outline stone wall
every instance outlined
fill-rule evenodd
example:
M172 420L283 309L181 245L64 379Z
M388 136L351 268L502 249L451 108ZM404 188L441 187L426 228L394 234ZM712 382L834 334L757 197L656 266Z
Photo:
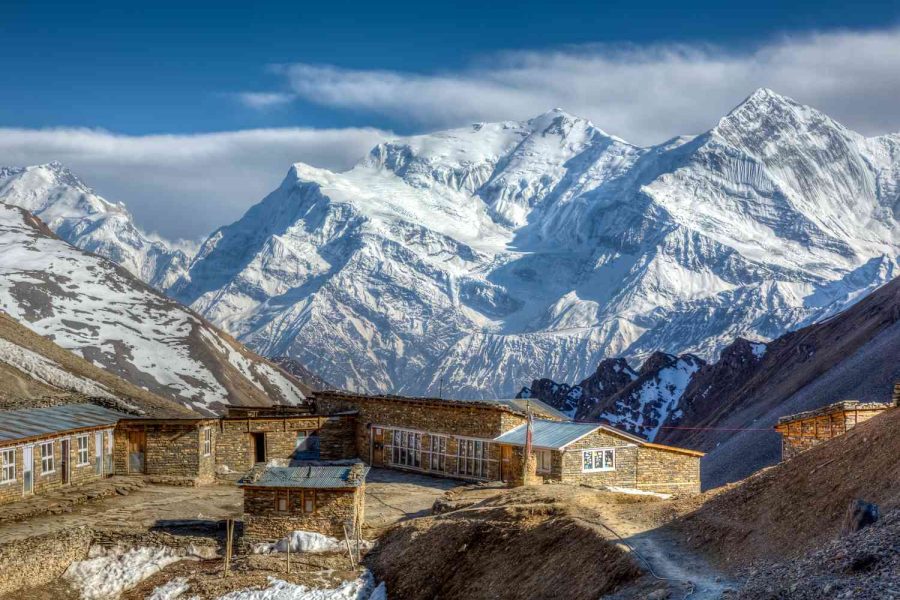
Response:
M76 433L63 434L42 438L33 442L33 462L32 466L33 480L33 494L40 494L66 485L80 484L99 479L107 475L105 465L99 474L97 471L95 435L97 431L103 431L104 456L108 455L107 436L113 433L111 428L80 431ZM2 449L15 449L16 480L0 484L0 504L14 502L23 499L24 446L20 445L3 447ZM51 442L53 449L54 467L51 473L42 473L41 444ZM62 439L69 439L68 465L69 473L68 484L63 483ZM77 439L83 436L87 437L88 451L88 462L79 465Z
M218 434L215 419L200 421L155 421L144 423L137 421L119 424L116 431L114 457L116 474L137 474L130 472L128 439L130 431L143 431L146 437L143 474L150 476L181 479L200 484L213 482L215 473L215 456ZM208 455L204 447L204 432L208 428L213 439L211 451Z
M0 596L18 592L20 598L37 598L37 596L27 592L27 589L46 584L61 576L72 562L86 559L93 537L92 531L83 527L78 527L13 541L0 545Z
M343 540L345 523L356 523L356 528L360 529L364 520L364 501L365 483L353 489L307 489L295 488L287 490L279 490L260 488L244 488L244 536L249 541L272 541L284 537L293 531L313 531ZM289 498L289 513L279 512L276 507L276 493L287 491ZM303 496L313 492L315 496L315 511L310 514L303 514Z
M556 472L557 464L554 458L552 477L565 483L582 484L598 486L609 485L635 488L637 483L636 473L638 448L634 442L608 433L601 429L596 431L565 448L560 457L558 473ZM602 448L615 448L615 464L613 470L603 471L583 472L583 450Z
M356 457L354 437L354 419L352 415L330 417L314 416L298 418L266 418L222 419L218 425L218 441L216 451L216 470L221 473L243 473L252 468L255 462L252 433L264 433L267 460L276 459L289 460L294 457L298 431L318 432L320 440L320 459L330 460Z
M796 416L797 418L786 417L781 419L775 429L782 435L782 460L787 460L825 441L842 435L855 426L872 418L891 408L892 404L880 403L863 404L853 401L844 401Z
M639 447L637 462L637 489L663 493L680 494L696 494L700 493L701 482L700 477L700 456L648 447Z

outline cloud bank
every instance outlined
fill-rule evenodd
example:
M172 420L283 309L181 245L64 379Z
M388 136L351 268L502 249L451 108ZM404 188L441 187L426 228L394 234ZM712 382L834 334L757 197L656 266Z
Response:
M107 200L125 203L140 227L170 239L196 239L235 219L278 185L292 163L300 161L335 170L347 169L388 134L376 129L263 129L211 134L128 136L98 130L69 128L40 130L0 128L0 165L21 166L60 161Z
M585 46L542 52L513 52L485 58L466 70L423 75L381 70L349 70L323 65L295 64L277 66L290 92L277 95L280 104L292 97L330 107L370 113L427 129L462 125L470 122L526 119L556 106L592 120L597 126L642 146L657 143L676 135L698 133L707 129L756 88L766 87L822 110L853 129L869 135L900 131L900 28L868 32L833 32L779 38L743 51L712 45L659 45L639 47ZM253 106L252 96L244 100Z

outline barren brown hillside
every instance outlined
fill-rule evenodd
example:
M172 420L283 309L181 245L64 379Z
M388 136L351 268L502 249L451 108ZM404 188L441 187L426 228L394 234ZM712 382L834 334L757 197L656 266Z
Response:
M841 529L842 519L851 500L859 498L879 504L883 513L900 505L900 409L893 409L853 429L845 435L818 446L786 462L774 466L711 496L699 509L671 524L696 547L724 565L733 568L745 565L752 561L772 561L795 557L812 550L837 537Z

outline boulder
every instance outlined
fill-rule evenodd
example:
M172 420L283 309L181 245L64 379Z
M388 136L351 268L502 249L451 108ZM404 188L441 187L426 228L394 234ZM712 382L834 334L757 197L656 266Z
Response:
M854 533L876 522L879 517L879 509L877 504L867 502L860 499L856 499L851 502L845 515L842 530L844 536Z

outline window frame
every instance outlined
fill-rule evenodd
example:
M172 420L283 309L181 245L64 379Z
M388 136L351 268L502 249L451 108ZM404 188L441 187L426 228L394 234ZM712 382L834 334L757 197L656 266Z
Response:
M491 458L491 451L495 443L491 440L486 440L477 438L459 437L457 441L457 464L456 475L482 480L490 479L490 462L497 462Z
M17 449L14 447L0 450L0 484L15 483L17 471L16 457ZM7 460L7 456L11 454L12 458L11 462ZM11 477L7 476L11 468Z
M536 458L536 473L552 473L552 451L549 449L540 448L535 450Z
M581 470L584 473L611 472L616 470L617 466L616 447L600 447L597 448L582 449ZM595 457L597 453L601 453L603 462L603 466L599 467L593 466L596 464ZM611 452L611 466L607 466L607 452ZM591 458L590 463L592 467L587 467L586 455L590 454Z
M212 428L208 426L204 426L202 430L202 434L203 456L206 457L212 455Z
M43 476L55 473L55 455L54 440L39 443L39 450L41 461L41 475ZM50 448L49 456L44 456L44 450L46 447ZM46 469L46 462L49 462L50 468Z
M90 465L89 445L88 434L84 434L76 436L76 467ZM84 442L84 448L81 447L82 439ZM83 451L85 460L82 461L82 453Z

